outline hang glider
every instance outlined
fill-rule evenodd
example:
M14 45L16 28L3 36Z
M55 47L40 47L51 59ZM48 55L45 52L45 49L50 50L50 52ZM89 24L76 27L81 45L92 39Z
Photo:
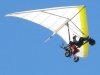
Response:
M52 34L45 42L47 41L51 38L56 34L58 34L67 44L71 41L73 41L73 38L72 39L73 35L77 35L79 37L84 37L89 36L88 31L87 21L86 16L86 7L83 5L79 5L81 6L71 6L57 7L42 9L33 10L27 11L17 12L5 15L8 16L16 17L31 21L38 24L39 25L40 25L52 31L53 32ZM81 47L80 48L79 47L80 51L78 54L77 52L77 56L82 57L86 57L88 53L88 48L89 44L87 43L85 44ZM70 29L70 33L69 32L68 29ZM70 35L70 37L69 37L69 33ZM71 39L69 41L69 38Z

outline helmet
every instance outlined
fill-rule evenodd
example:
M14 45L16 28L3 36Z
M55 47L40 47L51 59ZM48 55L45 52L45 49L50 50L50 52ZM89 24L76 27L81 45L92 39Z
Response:
M75 36L77 35L73 36L73 39L76 39L77 36Z

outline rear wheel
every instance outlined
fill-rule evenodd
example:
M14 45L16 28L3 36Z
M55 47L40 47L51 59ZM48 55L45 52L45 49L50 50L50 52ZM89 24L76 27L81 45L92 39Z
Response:
M74 62L78 62L79 61L79 57L77 56L75 57L74 58Z

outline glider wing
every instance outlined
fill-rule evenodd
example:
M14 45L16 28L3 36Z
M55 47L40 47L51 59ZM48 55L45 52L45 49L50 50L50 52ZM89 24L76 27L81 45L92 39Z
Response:
M19 17L20 18L34 22L52 31L54 33L50 36L52 37L54 34L58 34L66 43L69 43L68 30L67 24L66 23L70 24L69 25L70 31L70 36L73 37L73 34L77 35L81 37L88 36L87 22L85 21L87 21L86 18L86 10L85 6L81 5L83 6L69 6L59 7L49 8L43 9L33 10L27 11L17 12L6 15L7 16ZM88 52L88 44L86 44L80 48L80 52L77 55L81 57L86 57ZM72 37L71 40L73 40Z

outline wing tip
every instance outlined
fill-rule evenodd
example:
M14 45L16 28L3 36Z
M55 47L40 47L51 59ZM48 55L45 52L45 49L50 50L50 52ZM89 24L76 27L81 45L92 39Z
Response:
M7 17L11 16L11 14L6 14L5 17Z

